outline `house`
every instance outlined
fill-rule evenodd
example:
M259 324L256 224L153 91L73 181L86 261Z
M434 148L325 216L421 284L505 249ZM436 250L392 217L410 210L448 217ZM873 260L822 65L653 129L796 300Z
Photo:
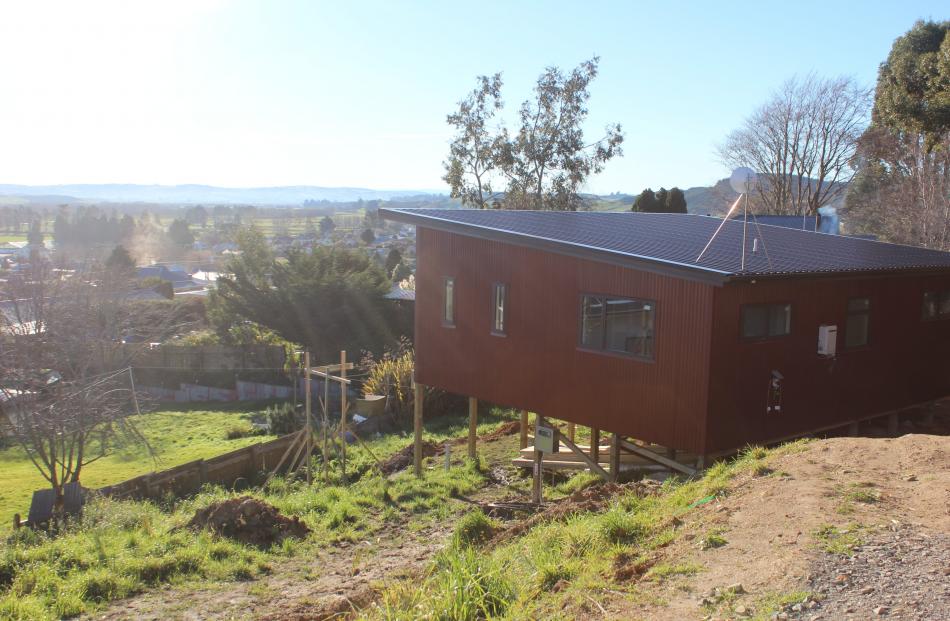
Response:
M421 384L587 426L706 458L728 453L751 443L773 442L927 404L950 392L950 253L771 226L692 215L639 213L467 210L380 209L385 218L417 226L418 256L415 311L416 380ZM722 227L701 260L697 259L721 223Z

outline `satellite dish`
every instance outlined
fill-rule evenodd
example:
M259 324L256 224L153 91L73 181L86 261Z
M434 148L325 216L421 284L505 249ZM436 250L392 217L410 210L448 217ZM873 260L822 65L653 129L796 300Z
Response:
M733 190L740 194L747 194L753 189L756 179L756 172L747 167L739 167L732 172L730 179L730 184Z

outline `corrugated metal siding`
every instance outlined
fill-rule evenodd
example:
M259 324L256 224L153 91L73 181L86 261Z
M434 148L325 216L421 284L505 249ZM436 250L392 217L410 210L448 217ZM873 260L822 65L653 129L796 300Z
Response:
M422 383L499 404L536 411L549 416L695 452L703 445L713 286L420 227L417 232L416 319L417 380ZM656 361L648 362L578 350L579 295L585 291L656 300ZM490 335L491 287L496 281L509 283L509 311L506 337ZM443 327L441 320L443 280L455 277L456 328Z
M921 321L923 291L950 291L950 277L895 276L891 277L793 280L730 284L714 291L715 318L709 393L710 413L707 431L707 451L713 452L795 435L950 395L950 357L946 346L950 343L950 320ZM739 340L740 308L743 303L784 302L793 303L791 335L762 342L743 342ZM844 350L847 300L853 297L871 298L870 343L866 348ZM782 414L767 414L765 410L769 377L775 368L785 376ZM832 361L817 355L818 326L822 324L838 325L838 356Z

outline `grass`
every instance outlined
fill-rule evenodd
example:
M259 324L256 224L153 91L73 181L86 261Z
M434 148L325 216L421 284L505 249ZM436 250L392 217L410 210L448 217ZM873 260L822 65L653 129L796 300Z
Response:
M27 237L25 234L21 235L11 234L0 234L0 245L8 242L12 242L27 241Z
M863 544L865 528L861 524L853 523L846 527L839 528L829 524L822 525L815 531L814 536L822 549L829 553L847 556L853 555L855 548Z
M85 467L81 474L82 485L97 488L116 483L153 471L161 470L197 459L211 457L269 439L261 436L226 437L234 430L251 430L249 404L209 409L186 407L170 408L132 418L155 452L154 460L145 455L143 447L130 445L120 447L116 452ZM33 491L47 487L47 482L19 446L0 450L0 532L8 530L14 513L27 514Z
M313 531L305 541L287 540L266 550L183 528L197 509L236 495L219 487L207 487L194 497L153 503L99 499L88 505L82 517L54 536L21 528L0 544L0 619L53 619L93 612L109 601L167 584L253 580L271 572L278 559L299 554L316 554L332 542L364 540L390 522L411 523L453 519L468 507L450 499L469 494L485 484L481 463L465 459L461 449L449 469L443 468L443 459L427 460L423 478L417 478L408 470L384 480L371 466L373 461L366 452L354 447L349 456L351 483L343 486L336 478L328 484L310 487L301 481L276 477L263 489L250 492L277 507L283 514L299 516ZM224 437L236 424L231 416L248 416L240 412L189 411L153 413L146 433L156 434L156 447L176 456L200 446L219 447L228 442ZM501 587L486 570L453 556L441 559L447 572L445 588L453 584L484 592L483 611L495 611L502 601L493 599ZM427 439L437 441L461 434L467 427L467 417L444 417L427 426ZM470 514L460 520L459 542L474 543L489 533L493 523L485 517ZM408 444L405 437L397 434L373 440L368 444L381 459ZM498 410L484 417L480 432L489 431L510 417ZM174 437L174 430L189 429L187 438ZM134 468L135 461L117 463Z
M728 493L730 482L738 476L754 476L773 455L800 451L804 443L794 443L770 452L753 446L732 462L717 463L696 480L668 479L658 495L641 498L631 493L614 497L605 511L597 513L579 513L560 521L542 523L517 539L490 550L480 550L465 537L455 536L453 543L431 567L425 579L396 581L383 590L380 603L362 613L364 619L498 619L571 618L583 616L589 593L617 592L632 600L649 599L649 595L615 576L615 560L646 559L677 538L676 524L700 500ZM703 569L694 563L657 563L645 571L644 578L661 582L692 575ZM576 482L563 483L565 490L592 484L585 476L575 476ZM481 524L483 518L467 518Z

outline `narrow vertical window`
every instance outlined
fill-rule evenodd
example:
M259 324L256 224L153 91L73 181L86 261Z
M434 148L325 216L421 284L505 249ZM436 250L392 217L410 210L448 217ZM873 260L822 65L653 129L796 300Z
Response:
M454 278L450 277L446 277L444 283L443 325L448 326L455 326L454 303Z
M507 293L507 285L502 283L495 283L493 287L493 299L492 306L493 310L492 327L491 333L503 336L506 332Z
M848 348L861 347L868 344L870 309L870 302L869 298L853 298L848 301L847 308L847 317L845 335L845 346Z

